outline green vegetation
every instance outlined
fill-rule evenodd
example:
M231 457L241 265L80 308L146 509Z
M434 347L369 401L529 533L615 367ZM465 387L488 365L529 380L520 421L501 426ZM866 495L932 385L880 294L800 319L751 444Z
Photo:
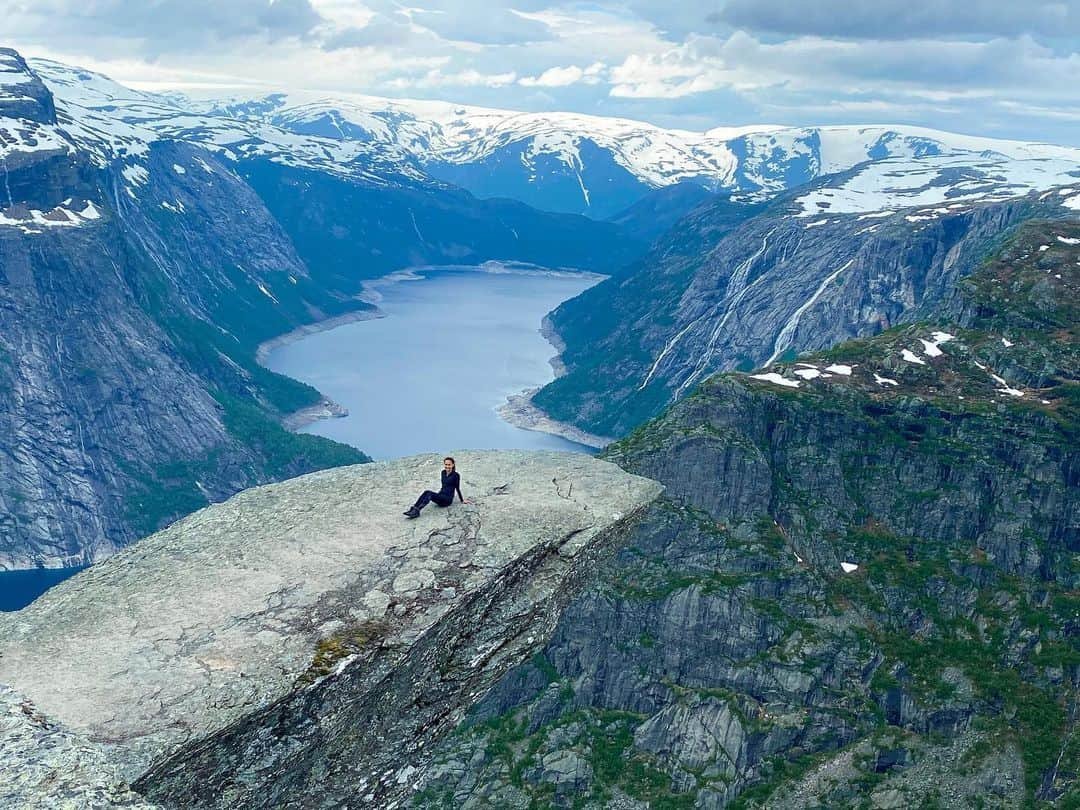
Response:
M217 399L223 408L223 420L228 431L239 443L254 450L262 459L261 473L271 478L281 478L299 474L299 472L365 462L371 459L353 448L321 437L291 432L267 417L261 409L229 395L218 395Z
M133 482L124 498L125 513L130 524L141 537L156 531L177 518L207 506L210 502L204 482L220 481L225 473L222 468L231 459L235 470L238 453L246 457L246 463L239 465L240 485L244 486L291 477L315 470L366 462L370 458L353 448L321 437L287 431L263 409L232 396L218 393L217 398L221 406L223 423L237 446L227 455L225 447L213 448L198 459L157 465L148 473L129 467L129 474Z
M387 624L380 620L369 620L349 627L320 640L317 644L312 662L306 671L297 680L298 685L310 684L319 678L331 673L338 663L348 657L369 649L385 636L388 630Z

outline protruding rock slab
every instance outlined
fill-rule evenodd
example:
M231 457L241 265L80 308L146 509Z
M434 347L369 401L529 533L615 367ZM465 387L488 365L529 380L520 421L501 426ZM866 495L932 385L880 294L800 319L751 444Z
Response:
M44 713L101 745L130 780L188 745L236 724L218 737L240 739L262 722L255 715L277 701L275 724L286 723L290 705L315 693L330 717L336 680L349 681L348 700L353 705L383 677L388 702L410 690L410 678L432 678L431 663L442 655L438 678L450 677L455 686L440 685L439 727L459 717L471 697L461 689L481 689L550 633L568 585L581 575L580 564L660 493L661 485L586 455L496 450L457 454L463 492L473 503L427 508L419 519L409 522L400 513L422 490L436 485L442 457L432 455L326 471L245 492L199 512L62 584L21 612L0 618L0 682L12 684ZM223 771L244 767L244 753L236 748ZM199 745L204 770L215 742ZM437 638L442 640L419 660L409 658ZM261 750L258 755L278 762L278 753ZM334 734L323 728L318 733L332 742ZM346 724L338 734L359 734ZM185 767L169 765L173 777ZM309 758L323 756L318 744Z

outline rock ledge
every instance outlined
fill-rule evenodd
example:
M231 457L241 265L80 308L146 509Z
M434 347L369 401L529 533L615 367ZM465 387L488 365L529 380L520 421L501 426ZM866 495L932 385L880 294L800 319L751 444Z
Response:
M274 712L278 730L291 704L319 695L324 716L339 721L332 695L340 691L351 712L373 694L382 695L362 722L382 730L392 749L403 716L386 717L396 691L414 689L416 679L439 679L439 722L424 721L427 735L445 732L493 679L543 643L590 556L612 541L661 490L660 485L583 454L494 451L457 453L464 494L475 502L428 509L414 522L400 514L420 491L437 483L442 457L431 455L330 470L247 491L200 511L63 583L21 612L0 617L0 683L10 684L43 714L96 746L129 782L155 768L139 788L168 802L189 801L188 772L214 788L200 801L210 805L236 769L242 768L262 712ZM332 735L323 730L317 745L302 732L290 742L288 757L300 748L316 759ZM253 797L226 790L219 797L252 807ZM285 800L291 787L265 791L266 802ZM310 762L280 766L304 773Z

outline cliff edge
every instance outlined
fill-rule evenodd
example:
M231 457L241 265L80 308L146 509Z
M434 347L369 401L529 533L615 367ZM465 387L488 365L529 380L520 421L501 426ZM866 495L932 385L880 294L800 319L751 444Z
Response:
M415 521L404 520L400 511L436 480L442 458L435 455L333 469L254 489L202 510L58 586L23 611L0 617L0 683L8 684L41 714L102 752L124 778L164 804L278 806L318 785L328 804L363 787L373 801L388 802L404 783L397 767L423 757L423 746L449 729L501 674L543 645L583 576L583 563L601 553L661 491L661 485L585 455L493 450L457 454L464 494L474 502L441 509L431 506ZM21 800L32 806L35 785L27 785Z

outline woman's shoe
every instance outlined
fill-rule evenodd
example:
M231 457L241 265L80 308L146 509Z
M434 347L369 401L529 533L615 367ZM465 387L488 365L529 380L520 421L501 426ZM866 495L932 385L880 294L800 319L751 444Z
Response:
M415 507L411 507L402 514L411 519L414 519L418 517L420 513Z

